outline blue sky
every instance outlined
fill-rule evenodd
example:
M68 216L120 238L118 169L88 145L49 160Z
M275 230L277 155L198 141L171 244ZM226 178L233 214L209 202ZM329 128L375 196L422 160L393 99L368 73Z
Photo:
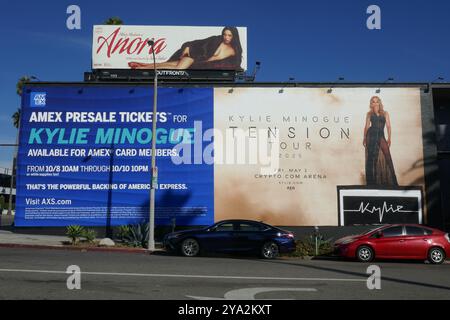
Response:
M33 75L44 81L82 81L84 71L90 71L91 55L92 25L101 23L109 17L118 16L127 24L139 25L244 26L248 28L248 64L250 70L256 61L262 61L261 69L257 76L257 81L286 81L290 76L301 82L332 82L340 76L351 82L382 82L393 76L396 82L427 82L441 76L450 81L450 0L419 1L415 0L378 0L374 1L356 0L329 0L227 1L137 1L133 0L121 1L56 1L44 0L2 1L0 25L2 31L0 51L0 95L2 103L0 110L0 143L14 143L16 132L12 125L11 116L20 104L20 99L15 92L16 81L23 75ZM381 8L381 30L369 30L366 26L366 8L373 3ZM70 30L66 29L67 7L76 3L81 9L81 30ZM0 167L10 167L12 149L0 148Z

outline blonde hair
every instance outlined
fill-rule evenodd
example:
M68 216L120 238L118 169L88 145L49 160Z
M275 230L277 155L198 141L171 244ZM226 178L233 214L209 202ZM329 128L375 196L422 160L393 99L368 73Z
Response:
M375 113L372 107L372 101L374 98L378 99L379 105L379 113L382 115L386 114L385 113L383 104L381 98L377 96L372 96L369 103L369 109L370 109L369 113Z

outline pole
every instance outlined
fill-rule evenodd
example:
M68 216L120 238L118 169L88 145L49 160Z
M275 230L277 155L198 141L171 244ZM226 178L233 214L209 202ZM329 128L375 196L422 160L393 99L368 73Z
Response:
M319 253L318 250L318 230L319 230L317 226L313 227L315 228L315 233L314 231L315 237L315 254L317 257Z
M7 215L12 215L12 193L14 178L14 173L16 169L16 176L17 174L17 160L18 150L19 138L20 130L21 124L20 126L22 114L22 110L20 109L19 117L19 121L16 136L16 142L13 155L13 162L11 174L10 189L9 195L8 208Z
M11 173L10 188L9 192L8 207L7 215L12 215L12 194L13 186L14 174L14 170L16 166L16 154L14 151L13 158L13 163Z
M152 175L150 189L150 207L149 228L149 232L148 251L155 251L154 231L155 225L154 226L155 208L155 189L157 182L157 178L156 155L156 133L157 111L157 77L156 62L154 48L152 48L154 65L154 88L153 97L154 95L153 104L152 129L152 141L151 164L151 171Z
M315 254L317 257L318 253L318 247L317 234L315 237Z

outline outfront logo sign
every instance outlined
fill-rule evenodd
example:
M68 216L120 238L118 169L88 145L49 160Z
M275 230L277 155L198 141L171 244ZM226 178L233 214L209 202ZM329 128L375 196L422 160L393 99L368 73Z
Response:
M30 106L33 107L42 107L46 106L46 93L44 92L31 92L30 97Z

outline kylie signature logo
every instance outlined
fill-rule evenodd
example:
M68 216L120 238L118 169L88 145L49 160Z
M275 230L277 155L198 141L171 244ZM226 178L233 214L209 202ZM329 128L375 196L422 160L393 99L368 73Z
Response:
M382 223L385 214L392 213L392 214L399 213L409 213L416 212L418 211L413 211L401 210L405 207L401 205L399 205L395 206L391 204L389 205L384 201L382 206L371 206L369 201L368 203L361 202L361 203L358 210L346 210L344 211L351 212L357 212L362 214L367 213L373 214L374 213L378 213L379 217L379 222Z

